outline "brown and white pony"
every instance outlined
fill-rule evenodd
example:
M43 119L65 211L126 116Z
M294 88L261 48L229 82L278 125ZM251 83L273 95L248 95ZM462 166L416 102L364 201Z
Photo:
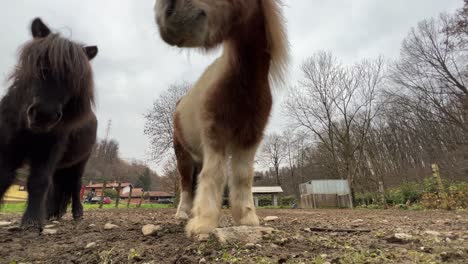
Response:
M217 227L223 192L227 174L232 214L236 225L247 225L254 226L259 224L251 192L254 158L268 121L272 105L271 85L281 83L284 77L288 60L288 44L279 0L156 0L155 13L161 36L168 44L180 47L189 47L209 49L222 43L223 53L204 73L187 95L178 103L174 120L174 144L181 180L181 195L176 217L188 219L191 211L192 217L185 228L189 237L208 233Z

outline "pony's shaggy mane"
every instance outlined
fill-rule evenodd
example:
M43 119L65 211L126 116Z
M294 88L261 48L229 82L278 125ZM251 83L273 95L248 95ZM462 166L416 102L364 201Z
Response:
M88 58L83 49L83 46L62 37L58 34L49 34L47 37L34 39L22 46L19 52L19 61L14 71L8 79L14 83L9 89L15 89L24 86L23 83L36 79L44 80L44 72L47 71L56 79L67 83L72 89L74 94L78 96L83 96L94 106L93 80L91 67Z
M262 6L265 17L268 44L271 57L270 80L272 84L281 87L285 85L287 74L287 70L289 62L289 44L287 38L286 28L285 25L286 23L281 10L282 2L281 0L261 0Z

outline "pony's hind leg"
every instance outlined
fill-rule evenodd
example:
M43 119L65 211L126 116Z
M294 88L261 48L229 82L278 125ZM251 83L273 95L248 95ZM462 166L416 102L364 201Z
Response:
M198 177L198 182L192 212L193 218L188 223L186 227L187 235L190 237L195 237L202 234L207 234L217 227L218 223L225 182L225 169L226 161L225 154L213 151L213 150L205 146L203 161L203 167Z
M79 221L83 219L83 206L82 206L80 194L82 186L82 177L84 173L87 162L89 158L88 156L87 158L70 168L69 171L70 181L72 185L71 187L72 209L72 213L74 221Z
M235 225L242 225L255 226L260 224L256 212L252 192L252 183L254 171L254 160L256 149L256 147L248 150L233 149L231 163L232 171L232 175L230 175L228 181L230 189L230 196L231 210Z
M53 180L51 187L48 191L47 201L46 206L47 204L47 220L59 220L66 212L62 212L61 208L63 208L63 204L69 201L65 202L64 191L63 187L64 187L62 182L63 180L59 171L54 173ZM66 204L65 207L66 209Z
M60 219L66 213L68 205L72 202L72 214L75 221L81 220L83 216L83 208L81 203L80 194L81 187L82 185L81 180L87 160L86 159L71 167L61 169L55 172L54 177L53 188L49 196L48 207L49 205L48 214L48 219Z
M180 176L180 194L179 203L176 214L176 218L186 220L189 218L190 212L192 208L194 193L194 185L199 171L195 162L187 151L183 147L177 139L178 138L174 138L174 147L177 160L177 166Z

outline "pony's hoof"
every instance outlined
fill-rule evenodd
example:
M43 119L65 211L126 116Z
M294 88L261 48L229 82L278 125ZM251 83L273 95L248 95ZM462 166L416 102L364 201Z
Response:
M186 228L186 233L189 238L193 238L199 240L200 238L204 238L208 236L217 226L217 221L213 219L209 218L204 218L196 217L188 221Z
M258 216L254 213L252 213L245 216L238 221L237 225L242 226L259 226L260 223L259 222Z
M39 234L41 233L43 229L42 225L36 222L23 222L20 227L21 231L26 232L39 233Z
M189 219L189 215L186 212L182 211L178 211L175 216L176 219L181 220L187 220Z

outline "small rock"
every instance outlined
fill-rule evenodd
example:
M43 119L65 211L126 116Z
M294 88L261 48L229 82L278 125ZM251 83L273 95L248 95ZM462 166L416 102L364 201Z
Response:
M440 236L441 234L441 233L437 231L427 230L423 232L425 233L424 234L430 235L433 236Z
M303 230L306 232L311 232L311 228L304 228Z
M44 228L46 229L50 229L56 226L54 225L45 225Z
M249 249L252 248L256 247L255 246L255 244L253 243L248 243L244 245L246 246L245 247Z
M272 233L274 229L272 228L256 226L234 226L236 227L220 228L216 228L213 233L220 243L224 243L236 241L246 244L249 243L256 243L262 240L263 235Z
M279 217L277 216L266 216L264 219L265 222L275 221L279 219Z
M95 227L97 225L93 224L90 224L89 227Z
M273 243L271 243L270 246L271 248L275 249L279 248L279 246Z
M97 245L96 242L92 242L88 243L85 247L86 248L91 248L96 246Z
M388 238L387 239L388 242L393 243L400 243L402 244L409 243L415 240L412 235L411 235L404 233L395 233L394 235Z
M206 259L205 258L201 258L203 259L200 259L199 263L207 263Z
M305 241L305 237L304 237L300 235L296 235L291 238L293 239L300 242Z
M0 227L4 227L12 225L13 223L9 221L0 221Z
M52 221L53 224L60 224L60 222L58 221Z
M362 219L357 219L351 222L354 223L360 223L365 221Z
M104 229L107 230L111 230L117 228L118 228L118 226L110 223L106 223L104 226Z
M57 234L57 230L55 229L47 229L47 228L43 230L42 233L44 235L53 235Z
M208 234L201 234L197 236L196 240L200 242L205 242L209 240L210 235Z
M263 245L259 244L254 245L258 248L262 248L262 246Z
M159 225L158 225L149 224L142 227L142 232L144 236L148 236L157 234L157 232L161 230L161 226Z
M331 264L331 262L327 261L325 262L322 263L324 264Z
M329 256L326 254L322 254L319 256L323 259L325 259Z

